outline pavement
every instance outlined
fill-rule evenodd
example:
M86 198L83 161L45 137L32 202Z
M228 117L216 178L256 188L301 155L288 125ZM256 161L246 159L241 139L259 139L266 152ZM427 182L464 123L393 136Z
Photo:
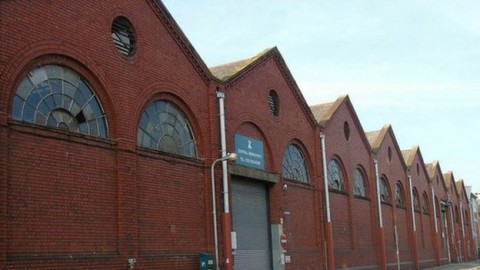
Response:
M480 260L477 261L466 262L460 263L453 263L440 266L436 267L424 269L427 270L480 270Z

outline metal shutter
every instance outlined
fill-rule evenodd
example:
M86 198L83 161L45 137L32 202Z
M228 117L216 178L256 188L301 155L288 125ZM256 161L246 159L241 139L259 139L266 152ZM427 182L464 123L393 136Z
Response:
M235 270L267 270L271 269L271 258L270 235L268 219L268 202L266 185L252 180L251 181L239 178L235 178L232 184L232 209L233 229L236 233L237 237L237 248L234 260Z

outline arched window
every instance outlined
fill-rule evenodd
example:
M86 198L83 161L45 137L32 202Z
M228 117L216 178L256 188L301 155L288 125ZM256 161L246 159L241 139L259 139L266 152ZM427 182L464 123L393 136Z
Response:
M363 172L361 169L357 168L357 170L356 168L353 175L354 185L354 195L362 196L363 197L367 197L368 195L366 187L366 180Z
M384 177L381 177L380 180L380 198L381 202L389 203L390 201L390 195L388 190L387 181Z
M413 192L413 206L415 211L420 211L419 199L418 195L418 191L414 187L412 194Z
M429 206L429 199L427 194L425 193L423 194L422 209L425 214L429 214L430 213Z
M286 178L299 181L305 183L309 183L309 177L304 155L303 154L299 147L291 143L287 148L284 155L282 165L282 177Z
M54 65L47 65L35 69L29 73L21 82L16 91L12 106L12 116L14 119L31 123L104 138L108 136L107 125L104 112L95 94L87 82L74 71L65 67Z
M405 207L405 202L403 188L400 182L397 182L395 186L395 203L397 207Z
M137 134L137 144L138 146L189 157L197 157L196 142L193 135L191 127L183 113L179 109L178 107L169 101L163 100L158 100L151 103L147 106L140 119Z
M338 161L334 159L333 159L328 163L327 170L327 174L328 184L329 188L341 191L345 191L345 182L343 172L341 167Z

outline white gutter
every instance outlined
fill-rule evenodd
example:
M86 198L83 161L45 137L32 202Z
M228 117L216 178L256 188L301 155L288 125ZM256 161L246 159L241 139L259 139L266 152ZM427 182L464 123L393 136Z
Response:
M455 235L454 226L454 217L455 219L453 209L453 204L450 205L451 219L452 235L453 236ZM453 241L453 238L452 239Z
M225 113L224 104L225 94L222 92L216 91L219 104L219 112L220 128L221 150L221 157L225 157L227 155L226 148L226 138L225 117ZM223 181L224 213L230 213L229 206L228 172L227 160L223 160L222 163Z
M330 207L329 194L328 177L326 155L325 136L326 135L321 133L320 136L321 141L323 165L324 185L325 193L326 209L326 213L327 223L330 223L331 221Z
M374 159L375 173L376 182L377 190L378 209L378 213L379 221L380 228L383 228L383 224L382 213L381 205L380 186L380 181L378 167L378 160Z
M435 228L435 232L438 233L438 227L436 213L437 215L436 210L435 195L433 187L431 188L432 192L432 196L433 208L433 213Z
M462 225L462 234L464 239L465 237L465 228L464 221L463 212L464 214L463 209L463 204L464 203L460 202L460 213Z
M412 217L413 227L413 231L416 231L416 224L415 213L413 197L413 192L412 179L411 175L408 175L409 184L410 188L410 195L411 207Z

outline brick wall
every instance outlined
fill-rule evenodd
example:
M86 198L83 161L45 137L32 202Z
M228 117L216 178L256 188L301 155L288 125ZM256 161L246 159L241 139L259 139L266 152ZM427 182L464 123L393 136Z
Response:
M152 1L39 1L1 1L0 36L4 37L0 49L0 80L1 150L0 197L3 204L0 225L8 230L1 235L0 267L11 269L52 269L58 266L74 269L126 269L128 258L137 258L137 269L165 268L191 269L197 266L197 253L213 250L211 224L207 209L211 203L208 195L209 179L205 162L218 149L214 92L214 84L206 78L204 65L165 13ZM89 83L103 107L109 127L109 137L105 140L19 123L4 117L10 115L11 102L18 84L29 71L46 64L66 66L79 74ZM136 150L137 121L146 105L155 99L166 99L176 104L190 121L197 144L200 159L187 159ZM118 54L111 37L111 25L115 17L122 15L128 18L134 26L137 42L136 54L128 58Z

